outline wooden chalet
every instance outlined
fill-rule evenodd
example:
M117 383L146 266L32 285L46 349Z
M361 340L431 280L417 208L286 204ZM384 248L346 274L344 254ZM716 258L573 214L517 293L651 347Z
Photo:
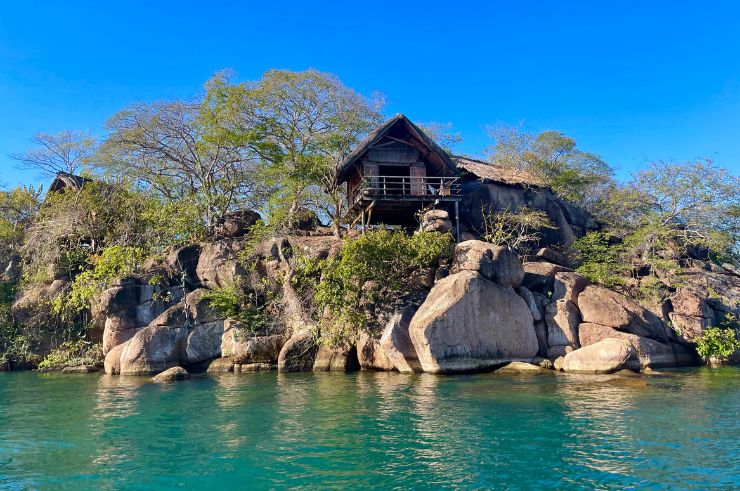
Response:
M447 210L456 227L456 236L459 236L459 203L461 199L461 191L458 174L449 155L403 114L398 114L379 126L349 155L340 168L339 175L340 183L347 183L348 202L355 217L353 227L359 221L363 227L373 224L412 226L417 224L417 214L420 210L434 208Z
M54 180L49 188L48 192L52 193L59 192L70 189L76 191L81 190L86 182L90 181L90 179L60 171L56 175Z

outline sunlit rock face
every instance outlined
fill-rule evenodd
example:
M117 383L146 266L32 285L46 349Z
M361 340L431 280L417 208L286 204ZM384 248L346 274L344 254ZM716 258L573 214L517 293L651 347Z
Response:
M538 353L538 343L533 324L532 315L526 303L512 288L499 285L485 278L475 271L462 271L438 282L411 321L409 333L423 370L430 373L447 373L482 370L508 362L533 358Z

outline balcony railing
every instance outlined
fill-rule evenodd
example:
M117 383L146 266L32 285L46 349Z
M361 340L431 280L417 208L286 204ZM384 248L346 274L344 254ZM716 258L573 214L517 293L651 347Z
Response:
M375 199L392 199L400 197L438 198L457 197L461 195L461 188L458 177L400 176L366 176L354 192L354 202L364 198Z

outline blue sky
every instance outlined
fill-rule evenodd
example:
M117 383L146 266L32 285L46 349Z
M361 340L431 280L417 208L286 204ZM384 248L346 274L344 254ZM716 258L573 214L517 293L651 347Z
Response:
M521 124L528 132L554 128L576 138L581 148L600 154L623 178L652 159L684 160L707 155L723 166L740 173L740 2L626 2L540 2L536 1L444 2L197 2L42 2L30 1L5 2L0 13L0 180L10 185L40 182L35 172L19 172L7 154L27 150L29 139L36 131L55 132L65 128L101 131L106 118L133 102L194 95L214 72L231 67L242 80L254 79L271 67L301 70L310 67L337 74L345 83L366 94L380 90L387 98L387 115L402 112L417 121L452 122L465 140L459 151L476 155L487 145L486 124Z

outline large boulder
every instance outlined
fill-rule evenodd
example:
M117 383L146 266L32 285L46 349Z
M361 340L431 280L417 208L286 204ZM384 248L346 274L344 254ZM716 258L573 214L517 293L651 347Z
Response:
M574 272L557 272L554 277L553 286L553 300L566 300L576 304L578 296L588 284L588 280L584 277Z
M453 227L448 212L444 210L436 209L434 210L429 210L422 214L420 221L420 229L427 232L431 231L435 232L444 233L451 232Z
M566 300L558 300L546 306L545 316L548 329L548 346L571 346L575 348L579 348L578 331L578 326L580 322L580 315L578 309L573 302Z
M505 247L496 246L486 242L477 240L469 240L460 243L455 247L453 264L451 270L453 274L463 271L477 271L484 277L504 286L518 287L521 283L524 276L524 272L521 263L515 254Z
M599 342L568 353L564 358L562 368L564 372L581 373L612 373L626 367L631 359L636 357L635 351L630 342L624 339L608 338Z
M164 266L166 272L170 278L178 280L178 283L184 283L186 287L192 290L197 287L199 282L196 271L199 260L201 249L200 245L194 244L177 248L170 251L166 257Z
M310 330L303 330L293 334L284 345L281 350L278 357L278 370L288 372L303 372L312 371L318 350L318 345L314 336Z
M121 355L126 345L125 343L117 345L113 348L105 355L104 366L105 373L111 375L115 375L120 374L121 360Z
M380 340L376 338L366 331L362 331L358 333L357 344L357 354L360 367L364 370L370 370L391 371L395 370L395 365L391 359L387 356L381 345Z
M104 356L108 353L115 347L127 341L133 337L139 329L138 324L129 317L123 316L115 315L106 318L105 320L102 343L102 349Z
M210 305L210 301L207 296L208 290L201 288L188 293L182 301L169 307L149 323L149 325L159 326L180 327L189 327L201 324L214 322L223 318L221 313Z
M152 378L153 382L161 383L177 381L185 380L190 378L190 374L183 367L176 366L163 371Z
M524 299L528 306L532 315L534 321L536 322L544 320L544 316L543 311L540 304L538 300L530 290L523 286L522 286L517 289L517 293Z
M195 325L191 330L187 337L183 359L183 363L190 365L220 357L221 353L222 338L224 331L224 320L216 320L209 322Z
M507 362L532 359L538 353L538 344L530 311L526 303L513 289L493 283L474 271L463 271L440 280L431 291L411 321L409 333L423 370L432 373L469 371L487 369Z
M264 335L262 336L250 335L247 328L243 323L227 319L221 341L221 356L233 358L235 363L239 364L256 363L276 363L278 359L280 352L287 340L285 336L281 334L277 335Z
M349 346L337 348L331 348L320 344L313 366L313 371L353 371L361 369L358 359L356 346Z
M323 226L322 222L316 212L307 208L302 207L295 212L292 218L292 226L295 230L308 231L314 231Z
M656 315L632 301L627 299L618 293L600 286L588 285L583 290L578 297L578 306L583 322L607 326L622 331L657 340L665 343L673 336Z
M558 252L550 248L542 248L537 251L536 256L548 262L560 265L567 266L571 263L568 258L565 254Z
M672 324L674 331L681 340L690 343L696 342L703 334L705 329L710 326L709 320L703 317L699 317L684 315L673 312L669 313L669 318Z
M136 333L130 340L126 342L121 354L120 363L120 375L150 375L158 373L174 366L179 365L188 336L188 328L151 325Z
M92 301L92 312L94 324L99 324L102 318L103 330L102 341L104 354L108 353L112 348L132 338L138 330L148 325L167 308L165 304L155 293L159 292L155 286L141 283L142 279L135 277L130 277L122 280L104 291Z
M579 337L581 346L589 346L610 338L624 339L630 343L634 349L636 357L628 363L627 368L634 369L670 367L689 365L694 364L695 358L686 348L674 343L665 344L651 339L623 332L610 327L587 323L582 323L579 327Z
M542 236L541 245L546 246L568 247L575 238L583 235L596 224L584 213L568 203L558 199L549 189L540 186L537 181L521 174L503 177L498 170L487 165L458 159L458 167L480 177L480 179L465 179L462 183L462 200L460 204L460 220L472 230L484 230L484 217L490 213L519 210L523 207L544 212L555 226L554 228L539 230ZM516 185L522 182L536 184L532 186Z
M214 288L225 287L236 284L239 277L245 276L246 272L237 259L237 255L239 250L239 244L235 242L225 241L219 241L214 243L210 243L202 246L196 270L197 277L200 283L209 288Z
M548 329L547 325L545 321L535 321L534 324L535 333L537 338L538 344L538 356L546 358L548 357L547 353L550 346L548 340Z
M216 358L209 363L206 371L209 373L229 373L234 371L235 364L231 358Z
M561 272L572 272L572 270L563 266L546 262L525 262L521 265L525 273L522 281L522 285L532 291L547 295L548 293L552 294L554 287L554 278L556 273Z
M247 234L249 231L261 218L260 214L255 211L247 209L243 209L227 213L214 227L214 231L217 236L232 238L241 237Z
M411 305L393 315L386 325L380 340L380 346L386 356L397 370L402 373L410 373L423 371L409 334L409 326L412 319L417 310L417 306Z

